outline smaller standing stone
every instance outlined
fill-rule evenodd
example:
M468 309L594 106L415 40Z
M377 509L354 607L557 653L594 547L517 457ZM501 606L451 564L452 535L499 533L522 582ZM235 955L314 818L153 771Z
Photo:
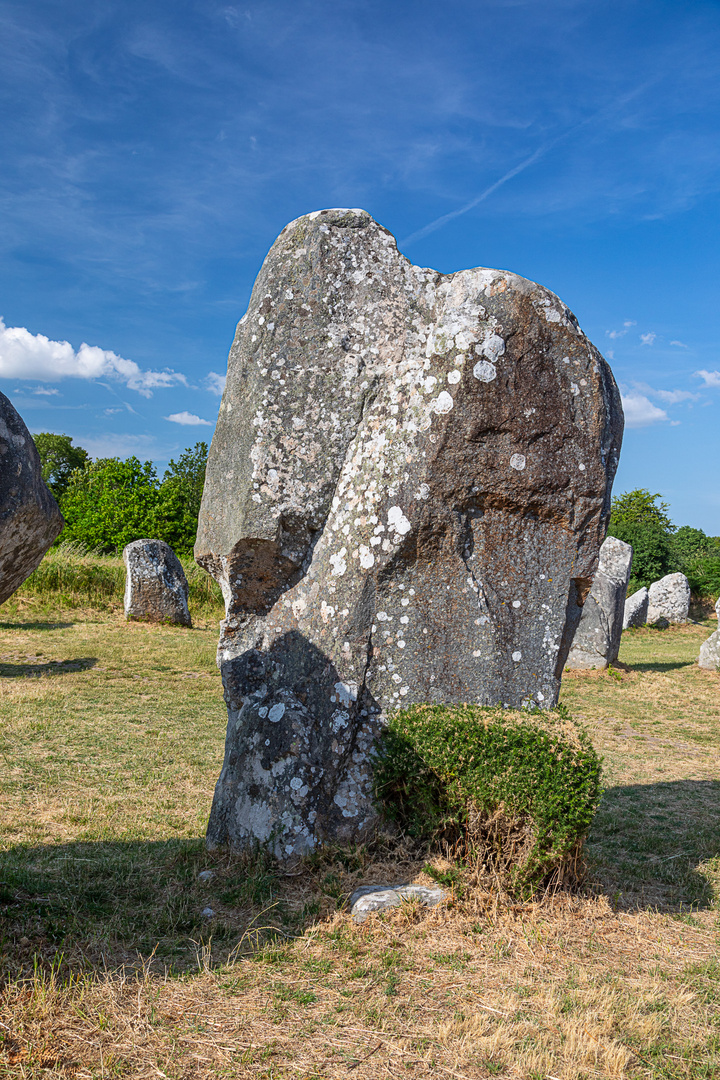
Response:
M191 627L191 620L188 607L188 583L180 561L166 542L152 539L141 539L128 544L123 550L123 558L127 572L124 605L126 619L175 624Z
M609 535L601 545L598 566L590 592L583 606L581 616L565 666L571 669L605 669L617 659L623 625L624 603L632 562L633 550L631 545Z
M718 630L712 633L708 639L702 644L698 662L700 667L707 670L720 671L720 597L715 605L715 609L718 619Z
M684 574L677 572L666 576L652 584L649 589L647 623L651 625L657 622L660 618L664 617L672 624L686 623L688 619L691 592L688 579Z
M646 624L649 604L649 595L647 587L643 587L634 593L625 601L623 623L623 630L632 627L637 627Z

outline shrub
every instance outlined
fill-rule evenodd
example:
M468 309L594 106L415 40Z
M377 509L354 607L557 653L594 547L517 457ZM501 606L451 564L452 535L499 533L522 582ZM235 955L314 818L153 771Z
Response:
M577 880L583 842L595 814L601 795L601 763L586 733L572 720L563 706L551 711L518 711L464 704L455 706L417 705L392 713L378 743L374 766L375 801L382 815L398 824L409 836L429 842L441 840L456 844L466 857L479 857L513 891L527 895L548 882L571 883Z
M157 519L157 497L158 485L154 467L149 460L142 464L135 456L124 460L117 458L99 459L72 473L59 505L66 521L62 537L66 540L74 540L108 554L121 549L132 540L155 536Z

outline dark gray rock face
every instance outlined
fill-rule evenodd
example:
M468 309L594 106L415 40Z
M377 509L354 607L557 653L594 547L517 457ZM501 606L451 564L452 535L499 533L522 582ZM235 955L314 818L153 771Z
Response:
M188 583L181 563L167 543L152 539L141 539L126 545L123 551L123 559L127 570L124 600L124 610L127 619L192 626L188 606Z
M302 217L285 228L265 260L230 352L227 384L209 458L195 558L220 581L227 609L218 651L229 714L225 759L208 826L208 843L241 847L261 840L287 858L327 839L343 842L363 835L373 820L369 756L385 710L421 701L552 705L605 532L622 431L622 410L612 372L556 295L506 271L476 269L445 275L413 265L398 253L393 236L361 210L327 210Z
M7 397L0 393L0 603L4 602L38 566L46 552L61 531L64 521L56 502L42 478L40 458L33 440L24 422Z
M566 665L569 669L604 669L617 660L622 632L625 606L625 597L632 564L633 550L631 545L611 536L606 538L601 546L598 567L573 640Z
M649 595L647 587L642 587L625 600L623 623L623 629L645 625L647 621L647 617L649 602Z

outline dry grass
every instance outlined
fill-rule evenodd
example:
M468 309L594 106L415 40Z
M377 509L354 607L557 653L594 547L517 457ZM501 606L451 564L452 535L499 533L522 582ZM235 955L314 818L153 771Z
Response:
M214 659L215 631L128 626L117 615L73 612L53 619L0 623L0 734L3 842L0 854L0 945L6 980L0 1003L0 1076L358 1078L391 1076L555 1078L633 1077L706 1078L720 1076L720 972L716 899L720 877L720 677L694 667L700 642L711 626L625 634L618 673L584 673L565 679L564 696L573 713L582 715L606 761L608 790L589 843L592 885L583 896L560 894L519 905L442 859L398 848L331 852L287 876L261 858L236 859L205 853L201 837L222 755L225 719ZM355 926L342 906L358 883L434 880L453 883L451 903L429 912L410 904ZM197 881L203 867L216 871L212 882Z

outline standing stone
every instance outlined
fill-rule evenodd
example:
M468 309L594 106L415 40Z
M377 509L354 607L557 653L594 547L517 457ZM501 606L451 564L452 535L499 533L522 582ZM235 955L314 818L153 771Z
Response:
M566 665L569 669L604 669L617 660L623 626L625 599L633 557L632 546L609 535L601 546L598 566L589 595L583 607L579 624L574 636Z
M195 557L220 582L227 606L218 652L229 716L226 754L208 825L209 846L267 843L278 856L291 857L325 840L344 842L361 837L373 822L370 754L386 710L421 701L555 705L562 671L605 534L622 430L620 398L609 367L556 295L507 271L473 269L446 275L412 265L398 252L393 236L362 210L323 210L298 219L284 229L264 262L230 352L227 383L209 457Z
M24 422L7 397L0 392L0 603L4 602L38 566L47 551L62 529L64 522L57 503L42 478L40 458L34 442Z
M691 592L688 579L684 574L677 572L666 576L650 585L649 592L649 602L647 616L647 624L653 624L663 617L670 623L686 623L688 619Z
M647 617L649 602L649 595L647 587L643 587L634 593L625 601L623 623L622 628L624 629L645 625L647 621Z
M715 605L715 609L718 619L718 630L712 633L708 639L701 646L699 658L699 666L704 669L720 671L720 597Z
M152 539L142 539L130 543L123 549L123 558L126 568L126 584L124 600L126 619L175 624L191 627L191 620L188 607L188 583L181 563L167 543Z

